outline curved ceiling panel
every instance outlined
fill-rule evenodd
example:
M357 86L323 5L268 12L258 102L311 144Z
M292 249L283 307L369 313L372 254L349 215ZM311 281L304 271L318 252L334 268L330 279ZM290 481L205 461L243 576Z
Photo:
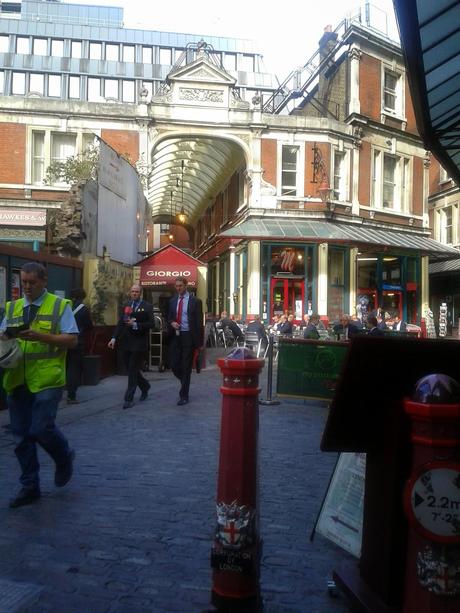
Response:
M231 176L244 162L243 150L235 143L218 138L195 136L184 138L170 138L163 141L155 148L151 155L152 169L149 177L148 196L154 222L176 215L183 208L188 217L187 224L193 226L206 208L223 188Z

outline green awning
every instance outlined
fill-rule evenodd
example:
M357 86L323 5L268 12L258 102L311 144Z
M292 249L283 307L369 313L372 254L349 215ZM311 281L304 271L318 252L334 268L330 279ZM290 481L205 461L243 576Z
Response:
M220 233L220 237L271 240L312 241L316 242L341 243L353 246L374 245L378 247L390 247L396 249L415 251L422 255L428 255L434 259L454 259L459 257L459 251L455 248L444 245L422 234L409 231L403 232L368 226L361 224L350 224L335 222L291 219L259 218L250 218L235 226Z

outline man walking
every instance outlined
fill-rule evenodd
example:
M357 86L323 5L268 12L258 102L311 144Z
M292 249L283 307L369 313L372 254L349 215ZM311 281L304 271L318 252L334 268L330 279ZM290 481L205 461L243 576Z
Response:
M71 289L70 296L72 303L72 310L79 330L77 346L67 351L67 404L77 404L76 392L81 383L83 367L83 360L86 336L93 329L93 325L89 309L83 302L86 297L85 291L80 288Z
M5 369L3 383L6 393L13 435L16 442L15 452L21 468L20 482L22 487L17 496L10 501L11 508L27 505L40 498L39 465L37 454L37 442L52 458L56 463L55 486L62 487L72 478L75 453L70 448L67 440L55 424L58 404L61 398L66 376L66 350L76 346L78 330L69 302L57 296L47 292L47 271L40 263L31 262L23 265L20 275L24 298L6 303L5 316L0 326L0 331L7 336L17 338L22 355L14 367Z
M135 283L129 291L130 300L123 305L121 314L112 338L107 345L112 349L119 343L122 351L123 358L128 374L128 384L125 394L123 408L127 409L134 406L134 396L137 386L141 391L140 401L146 400L150 387L148 381L142 376L141 369L149 348L149 341L150 329L154 327L154 321L153 308L151 304L141 299L141 287Z
M189 401L189 390L194 350L203 347L203 324L202 305L201 301L187 291L187 280L183 277L177 277L174 285L178 294L169 301L168 323L172 331L172 338L170 352L171 367L174 374L181 382L178 405L186 405Z

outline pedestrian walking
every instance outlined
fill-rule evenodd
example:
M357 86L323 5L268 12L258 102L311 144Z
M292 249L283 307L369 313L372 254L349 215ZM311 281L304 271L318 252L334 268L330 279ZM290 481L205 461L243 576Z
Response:
M141 370L145 360L145 356L149 349L150 329L154 327L154 321L153 308L151 304L141 299L141 287L136 284L131 287L129 294L130 298L128 302L124 304L112 338L107 345L113 350L116 344L120 346L125 366L128 373L128 383L124 398L123 409L131 408L134 404L134 396L137 386L141 391L140 401L146 400L151 385L143 376Z
M77 345L75 348L67 350L67 404L74 404L78 403L76 396L77 390L81 383L81 379L83 370L83 359L87 334L94 328L89 309L83 302L86 297L85 291L79 287L71 290L70 297L72 301L72 309L79 331Z
M186 405L189 401L189 390L194 350L202 348L204 335L203 324L202 305L201 301L187 291L187 280L183 277L177 277L175 284L177 295L170 300L169 304L168 321L172 334L170 350L170 360L173 373L181 382L178 405Z
M4 373L3 384L6 392L13 436L16 442L15 451L21 470L20 482L22 487L17 495L10 502L10 507L14 508L32 503L40 498L39 465L37 454L37 443L51 456L56 465L54 481L57 487L65 486L72 477L75 452L69 446L67 439L55 424L58 405L61 399L66 376L66 350L75 347L77 343L78 328L69 302L47 291L47 271L40 263L31 262L23 265L20 275L24 297L7 303L5 316L0 326L1 335L17 338L18 358L16 364L9 364Z

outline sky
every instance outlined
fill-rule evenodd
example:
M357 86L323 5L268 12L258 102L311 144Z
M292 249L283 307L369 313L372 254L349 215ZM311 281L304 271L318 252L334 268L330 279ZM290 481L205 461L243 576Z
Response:
M294 69L304 65L310 56L316 51L318 42L326 25L331 24L334 29L347 14L355 12L366 3L361 0L292 0L286 3L255 0L176 0L169 1L157 0L72 0L76 3L117 6L124 7L124 23L125 27L200 34L206 39L206 35L213 35L252 39L256 44L256 50L263 55L266 71L275 73L281 81ZM394 37L397 31L395 27L393 5L391 0L371 0L372 14L381 21L386 13Z

